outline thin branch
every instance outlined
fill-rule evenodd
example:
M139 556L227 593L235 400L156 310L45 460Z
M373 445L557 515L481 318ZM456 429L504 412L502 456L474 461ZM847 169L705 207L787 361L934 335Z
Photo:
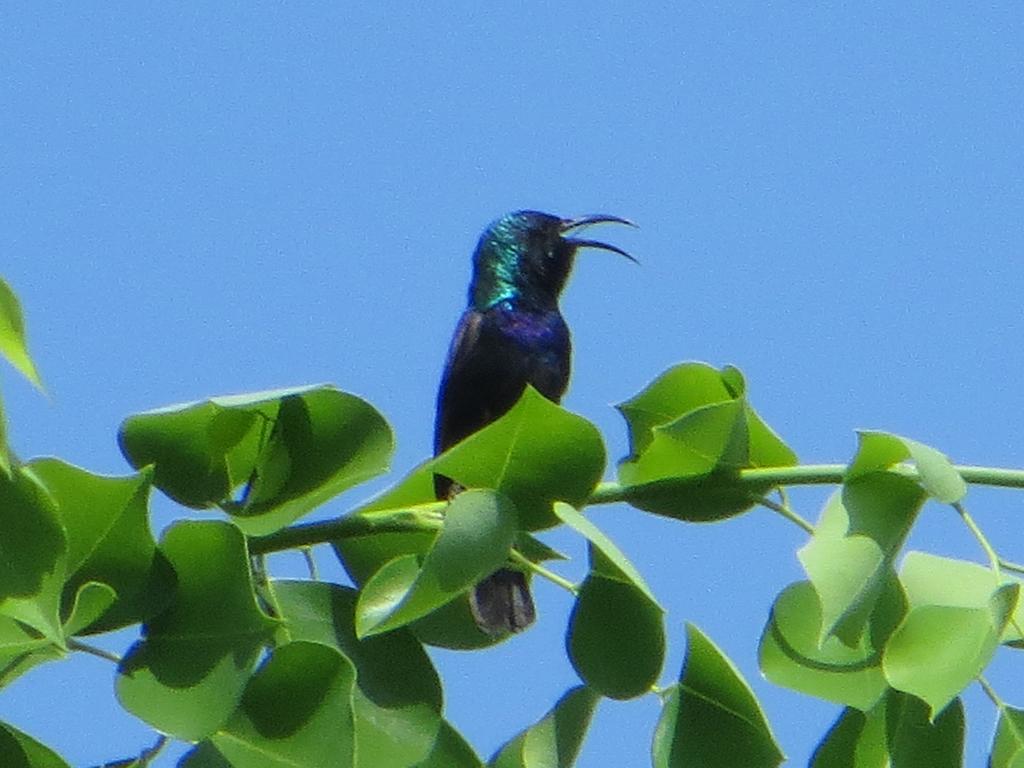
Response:
M382 533L434 532L440 528L443 518L439 511L447 505L446 500L394 510L384 510L348 515L331 520L294 525L269 535L249 539L249 551L255 554L262 554L325 543L339 539L365 536Z
M122 661L121 657L115 654L98 647L82 642L70 637L67 641L67 647L71 650L86 653L101 658L119 665Z
M809 534L814 534L815 530L814 526L808 521L793 510L786 504L779 504L766 497L751 497L760 505L777 513L789 521L793 523Z
M319 573L312 546L301 547L301 552L305 560L311 581L320 581Z
M954 502L952 505L956 510L981 546L989 560L990 566L996 575L997 579L1000 577L1000 559L997 553L983 533L980 528L969 514L964 506L959 502Z
M548 580L564 589L574 595L578 595L579 589L575 583L559 575L539 564L533 562L517 551L512 550L510 554L511 560L518 565Z

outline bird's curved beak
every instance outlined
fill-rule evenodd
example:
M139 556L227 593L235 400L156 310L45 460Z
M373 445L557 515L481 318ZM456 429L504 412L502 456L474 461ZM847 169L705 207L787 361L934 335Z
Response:
M637 227L636 223L621 217L602 214L592 214L576 218L563 220L560 225L560 231L563 236L575 230L586 226L603 223L616 223L633 227ZM592 248L604 250L616 253L639 265L638 260L627 252L613 245L599 241L573 237L565 237L565 241L579 248Z

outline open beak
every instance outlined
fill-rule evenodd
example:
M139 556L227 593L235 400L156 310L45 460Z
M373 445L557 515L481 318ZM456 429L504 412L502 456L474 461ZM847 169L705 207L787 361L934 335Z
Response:
M559 231L564 235L574 230L590 225L602 223L616 223L634 227L638 226L633 222L624 218L610 215L594 214L571 219L562 220ZM565 241L579 248L591 248L604 250L616 253L639 265L638 260L627 252L613 245L594 240L572 237L565 237Z

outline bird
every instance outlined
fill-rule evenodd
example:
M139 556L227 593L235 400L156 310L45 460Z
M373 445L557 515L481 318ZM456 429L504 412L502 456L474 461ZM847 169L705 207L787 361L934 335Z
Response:
M434 441L435 457L499 418L515 404L529 384L547 399L559 404L570 379L571 333L559 309L559 298L571 272L577 251L586 248L615 252L636 263L636 258L614 245L575 236L585 226L609 223L637 226L627 219L601 214L564 218L533 210L519 210L499 217L484 230L474 251L472 276L468 292L468 306L459 320L451 342L437 396ZM470 607L477 626L489 636L502 636L525 630L535 619L535 607L523 572L503 567L476 584L470 595ZM434 474L435 498L448 501L464 488L446 476Z

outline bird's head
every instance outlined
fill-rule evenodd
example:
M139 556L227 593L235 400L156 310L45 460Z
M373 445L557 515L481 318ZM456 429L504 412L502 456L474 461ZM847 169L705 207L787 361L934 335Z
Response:
M554 308L571 271L577 249L594 248L615 252L635 262L633 257L618 247L594 240L576 237L572 234L589 225L604 223L616 223L635 226L632 222L619 217L606 215L590 215L572 219L566 219L536 211L517 211L505 215L491 223L483 233L474 254L474 272L470 290L470 301L476 309L485 309L507 299L539 309Z

